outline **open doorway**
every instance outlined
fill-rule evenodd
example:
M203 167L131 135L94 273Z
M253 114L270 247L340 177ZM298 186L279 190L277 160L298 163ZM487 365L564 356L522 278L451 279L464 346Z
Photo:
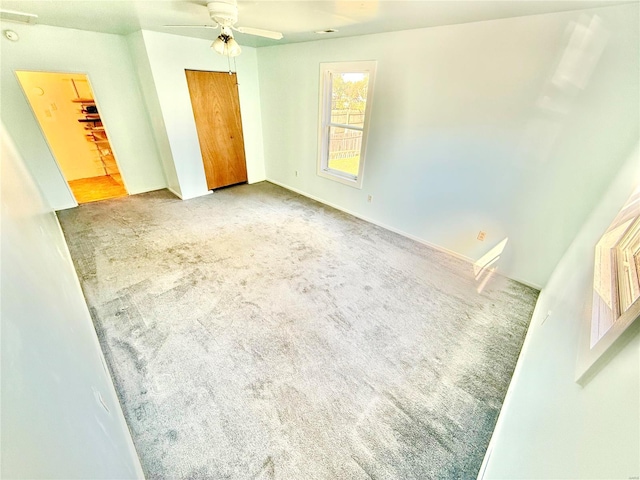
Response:
M97 107L87 76L83 74L17 71L16 74L59 167L76 200L80 204L128 195Z

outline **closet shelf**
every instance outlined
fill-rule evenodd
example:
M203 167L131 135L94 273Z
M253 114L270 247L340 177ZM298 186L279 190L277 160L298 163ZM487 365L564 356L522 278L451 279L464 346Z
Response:
M83 105L79 113L84 117L76 119L81 123L84 123L85 137L87 141L93 143L96 147L97 159L100 163L105 175L111 176L113 169L117 174L117 165L111 151L110 144L103 126L100 116L93 99L78 98L70 100L74 103Z

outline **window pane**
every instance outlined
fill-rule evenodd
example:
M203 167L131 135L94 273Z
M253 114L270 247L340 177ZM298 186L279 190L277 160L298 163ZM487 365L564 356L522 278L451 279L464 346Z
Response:
M640 298L640 187L635 191L596 245L595 254L591 332L591 349L595 346L632 307Z
M320 63L320 85L319 134L317 164L317 175L358 189L362 188L363 176L358 174L364 170L367 133L373 97L377 61L364 61L360 62Z
M358 130L354 130L347 128L343 128L329 127L329 149L328 168L339 171L355 176L358 174L363 132Z
M356 126L363 129L369 77L369 73L365 72L358 72L356 73L336 73L332 74L332 92L331 123L336 123Z

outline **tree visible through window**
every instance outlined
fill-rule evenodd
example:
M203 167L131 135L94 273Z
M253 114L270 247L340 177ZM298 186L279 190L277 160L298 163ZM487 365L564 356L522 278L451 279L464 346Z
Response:
M366 105L369 76L368 73L340 73L332 75L332 99L328 165L330 169L334 169L357 176L358 174ZM346 128L337 125L348 125L357 128Z
M364 156L373 81L375 70L375 62L356 62L358 63L321 64L320 135L320 149L318 167L318 174L360 188L362 183L362 175L364 168Z

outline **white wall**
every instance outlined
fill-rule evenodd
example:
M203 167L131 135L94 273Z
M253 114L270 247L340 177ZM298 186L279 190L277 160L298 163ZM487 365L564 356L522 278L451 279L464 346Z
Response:
M258 50L266 177L381 224L386 225L475 260L506 237L510 239L497 267L504 275L542 287L622 160L638 139L639 63L638 4L585 11L542 15L263 48ZM319 62L378 60L378 68L362 191L316 176ZM600 42L606 42L605 50L590 76L590 55L596 53ZM585 50L568 48L572 30ZM584 21L595 44L579 36ZM558 71L574 82L551 83ZM488 232L485 242L475 240L480 229ZM560 62L565 53L575 62Z
M1 278L1 396L1 478L107 478L112 479L143 478L143 474L93 327L62 232L55 216L38 189L2 125L1 136L2 155L1 186Z
M142 31L137 31L126 37L134 66L143 96L149 118L169 189L179 196L182 196L180 185L172 155L166 128L158 95L152 73Z
M178 191L183 199L208 194L202 158L184 69L216 71L228 71L227 58L217 54L210 49L211 41L142 30L142 35L151 75L141 72L141 80L145 88L153 81L165 131L160 127L155 128L163 160L172 159L179 187ZM262 123L256 53L255 48L243 47L242 54L236 58L240 105L249 184L265 179L263 152ZM140 43L139 37L129 37L129 43L137 58L145 54ZM154 104L156 99L150 98L147 103L154 112L158 110Z
M9 28L21 35L19 42L11 42L3 36L0 40L2 49L0 82L1 115L22 156L29 166L50 205L57 209L75 206L75 202L54 161L50 151L17 81L14 71L21 70L86 73L93 89L96 101L127 189L132 194L164 188L166 182L138 83L125 38L121 36L39 25L29 26L12 23L2 23L2 29Z
M575 382L577 356L582 334L589 334L590 307L592 299L594 252L595 245L636 186L640 184L640 154L638 148L627 158L618 175L565 254L539 298L523 348L491 444L485 479L627 479L640 477L640 335L636 334L583 388Z

